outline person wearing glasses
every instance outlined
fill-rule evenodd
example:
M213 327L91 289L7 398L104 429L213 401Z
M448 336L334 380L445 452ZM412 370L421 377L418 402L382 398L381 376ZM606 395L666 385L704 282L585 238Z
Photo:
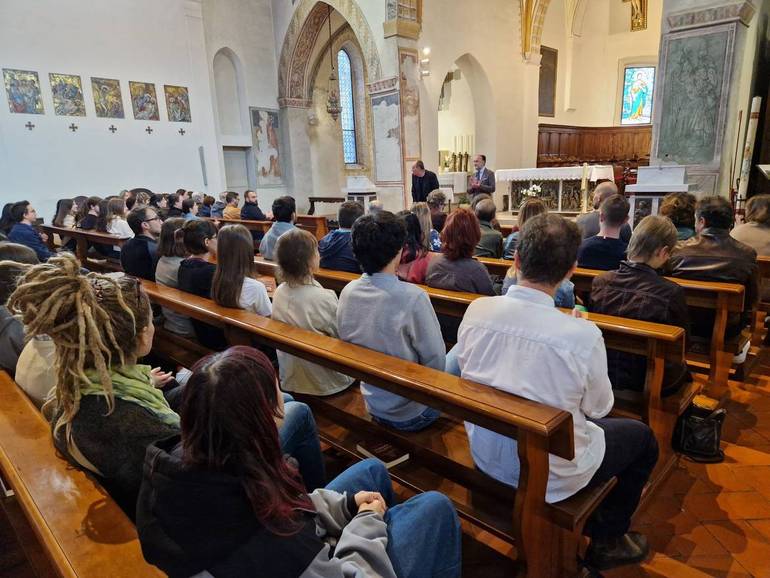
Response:
M29 202L25 200L13 204L9 211L11 220L14 224L11 229L8 236L8 240L14 243L24 245L34 250L38 258L42 262L47 261L49 257L54 254L46 246L47 236L38 232L33 227L37 220L37 215L36 211Z
M155 282L155 269L157 261L157 240L161 230L162 222L154 208L146 206L130 210L126 220L134 234L133 238L129 240L123 245L120 256L122 267L126 274Z

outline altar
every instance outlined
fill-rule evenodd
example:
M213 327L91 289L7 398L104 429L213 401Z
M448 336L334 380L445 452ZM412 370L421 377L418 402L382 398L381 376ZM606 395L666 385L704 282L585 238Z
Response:
M469 176L467 172L445 172L437 174L440 188L446 195L450 203L454 201L456 195L466 194L467 190L468 178Z
M597 181L604 180L614 180L614 171L612 165L588 165L584 166L554 167L516 169L498 169L495 174L497 183L510 182L510 203L503 202L502 210L516 211L526 196L525 191L529 190L533 185L537 185L542 189L536 196L544 201L550 210L556 212L579 212L584 210L584 200L581 192L584 177L586 181L585 186L587 196L593 189Z
M693 192L696 187L688 182L686 166L672 165L655 165L657 166L639 167L637 183L626 187L626 192L629 196L630 209L629 216L629 222L632 227L647 215L658 215L661 199L671 192Z

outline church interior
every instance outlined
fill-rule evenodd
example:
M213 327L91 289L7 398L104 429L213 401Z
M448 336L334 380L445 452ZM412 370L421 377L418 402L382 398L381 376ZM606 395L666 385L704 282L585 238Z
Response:
M467 577L770 577L770 0L110 0L106 2L0 1L0 206L0 576L11 578L128 576Z

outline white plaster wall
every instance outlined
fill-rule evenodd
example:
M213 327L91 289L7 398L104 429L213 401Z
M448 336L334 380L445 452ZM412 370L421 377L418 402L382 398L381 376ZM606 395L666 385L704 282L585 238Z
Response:
M461 136L466 137L475 135L475 109L471 88L466 77L461 74L461 79L451 81L451 96L449 109L438 111L438 135L439 150L446 150L459 152L459 144L456 150L454 138ZM435 155L428 157L431 163L435 161Z
M108 2L69 1L65 10L57 0L37 0L33 2L0 2L0 67L38 71L41 81L45 115L10 114L4 89L0 100L0 195L3 202L25 198L36 204L41 214L48 220L58 198L83 194L113 195L122 189L143 186L160 191L184 187L196 190L219 191L225 178L217 160L217 144L214 130L209 77L206 73L203 32L199 16L199 3L180 0L112 0ZM86 117L54 116L48 72L81 75L86 106ZM120 79L126 119L99 119L95 115L90 82L90 76ZM160 112L160 122L133 120L127 81L155 82ZM163 88L164 84L188 86L193 123L168 123ZM204 146L209 185L204 187L197 147ZM66 128L74 121L80 128L74 134ZM32 132L23 127L28 119L36 126ZM106 129L113 123L119 130L113 135ZM155 130L150 136L144 132L148 124ZM187 131L183 137L176 132L181 126Z

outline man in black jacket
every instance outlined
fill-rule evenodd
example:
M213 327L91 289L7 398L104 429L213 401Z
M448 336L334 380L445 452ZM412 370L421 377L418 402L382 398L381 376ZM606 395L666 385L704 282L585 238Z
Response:
M257 196L256 192L252 190L247 190L244 194L244 204L241 210L241 220L252 220L263 221L268 220L267 218L258 205ZM263 238L264 233L260 231L252 231L251 233L254 241L258 243Z
M160 233L162 223L155 210L148 207L134 208L127 216L127 221L135 236L123 245L120 256L122 266L126 274L155 282L155 268L157 260L157 238Z
M425 169L424 164L421 160L417 160L412 168L412 196L413 202L425 202L429 194L433 191L439 188L439 182L436 174Z

